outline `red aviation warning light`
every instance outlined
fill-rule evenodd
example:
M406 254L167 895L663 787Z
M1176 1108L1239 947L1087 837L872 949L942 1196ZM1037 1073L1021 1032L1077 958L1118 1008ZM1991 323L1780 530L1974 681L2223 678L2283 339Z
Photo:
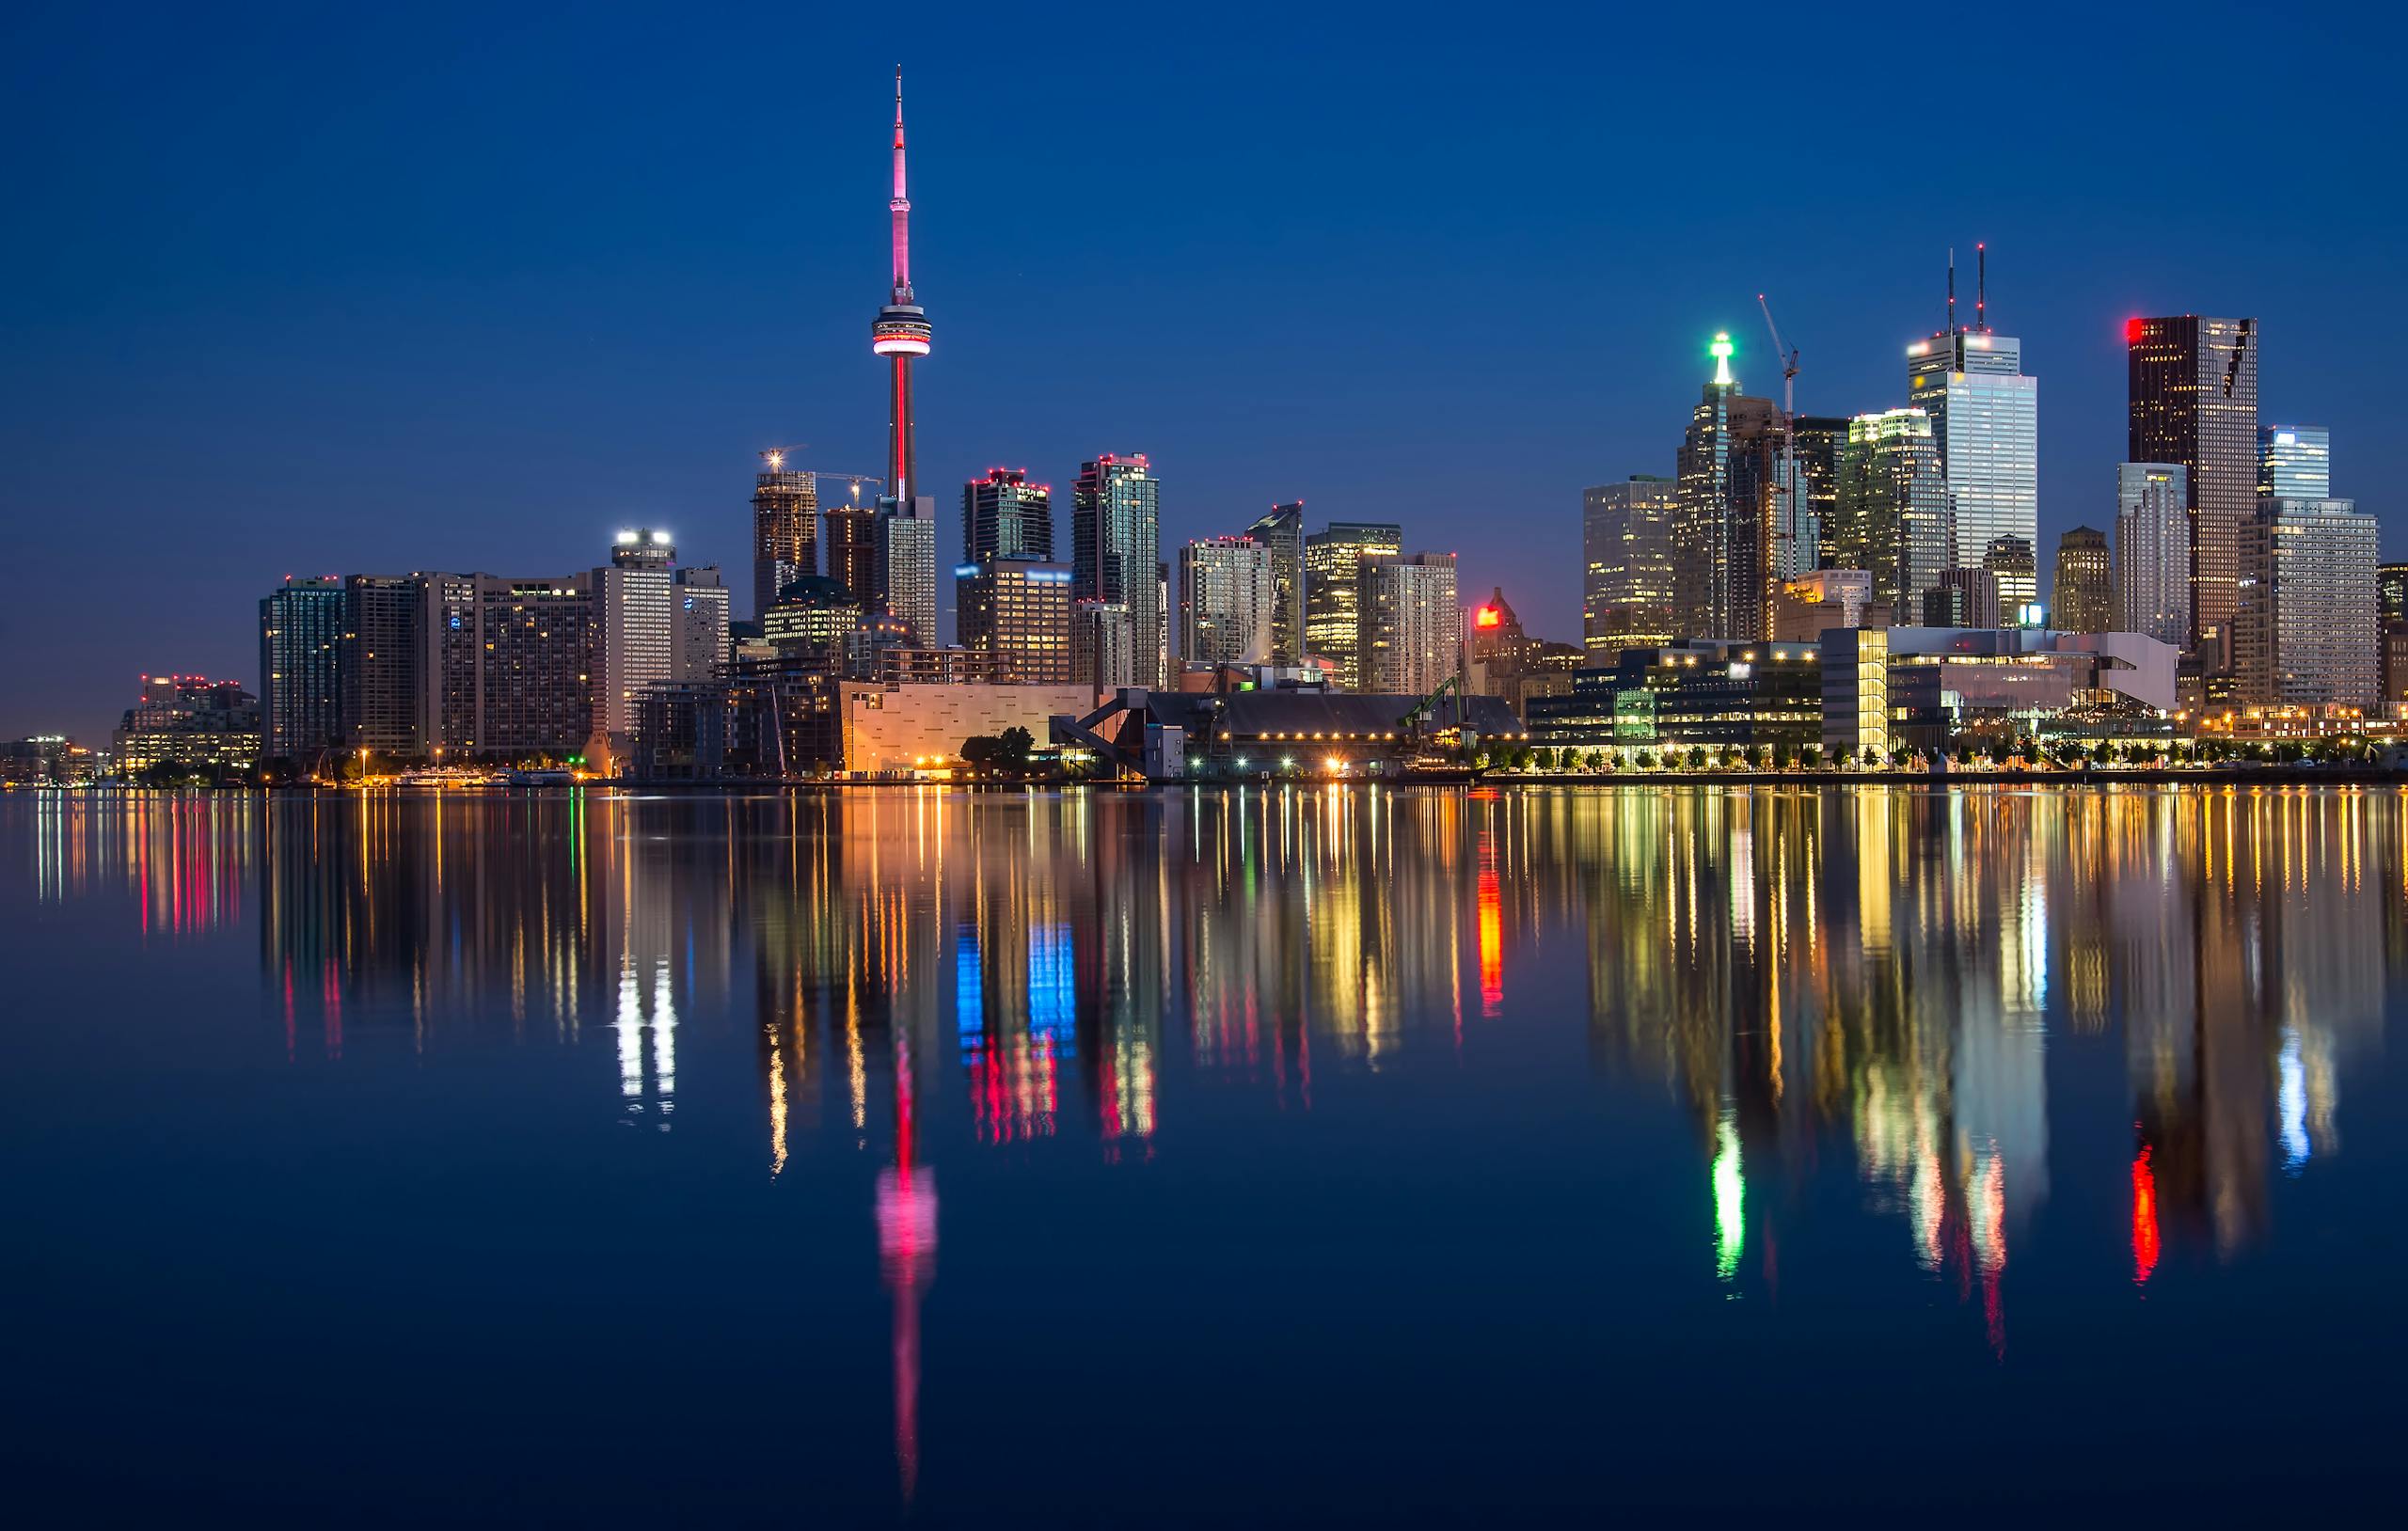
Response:
M2125 338L2128 344L2138 344L2145 336L2145 321L2137 316L2127 320L2125 327Z

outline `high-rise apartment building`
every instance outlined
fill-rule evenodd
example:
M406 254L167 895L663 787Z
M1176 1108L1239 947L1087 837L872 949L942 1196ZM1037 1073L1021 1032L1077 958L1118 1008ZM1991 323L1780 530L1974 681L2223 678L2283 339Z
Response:
M1624 481L1583 490L1584 606L1582 640L1592 662L1611 663L1623 649L1665 644L1672 639L1672 525L1678 503L1678 480L1659 476L1635 475Z
M1180 549L1177 569L1180 656L1187 663L1257 665L1271 662L1277 591L1270 546L1247 537L1191 541Z
M875 606L905 623L913 646L928 648L939 646L937 567L937 523L934 498L917 496L908 502L881 498L875 526Z
M1028 483L1025 470L997 467L965 484L962 495L964 563L975 563L991 557L1050 563L1055 558L1049 485Z
M2037 602L2036 558L2033 544L2020 536L2003 536L1992 540L1983 550L1979 567L1992 575L1996 584L2001 625L2025 625L2025 610Z
M2129 383L2129 460L2135 464L2178 465L2184 468L2190 529L2189 645L2224 654L2237 600L2243 530L2255 517L2258 481L2258 329L2256 320L2182 316L2130 319L2126 328Z
M2118 466L2117 515L2115 555L2118 620L2124 629L2178 646L2189 642L2193 607L2190 591L2192 554L2187 468L2177 463L2127 463Z
M2056 552L2049 626L2059 630L2084 633L2100 633L2115 630L2114 565L2106 535L2094 528L2077 527L2062 534Z
M1730 365L1735 347L1727 335L1718 334L1710 351L1716 362L1716 375L1705 384L1680 449L1672 537L1673 626L1677 635L1757 639L1766 635L1776 570L1787 553L1777 559L1774 521L1782 439L1781 412L1769 400L1741 395Z
M1304 560L1306 585L1305 654L1330 661L1339 684L1349 688L1360 688L1359 655L1361 631L1359 614L1361 565L1367 558L1398 555L1402 552L1402 528L1395 524L1338 522L1305 539Z
M345 630L342 653L342 703L345 747L380 755L418 757L430 753L432 742L423 707L425 577L420 576L355 576L345 579Z
M1462 636L1455 555L1424 552L1412 555L1383 554L1363 558L1358 567L1360 623L1356 667L1362 691L1424 696L1461 670Z
M2321 500L2331 497L2332 486L2329 429L2318 425L2261 425L2258 430L2258 497Z
M727 672L731 619L729 593L717 565L675 569L673 594L674 638L672 661L672 680L683 682L703 681L721 677Z
M1269 549L1274 587L1270 660L1276 665L1291 666L1300 662L1305 650L1307 579L1304 562L1303 502L1279 503L1250 525L1244 535Z
M1948 555L1954 566L1982 566L1988 549L1999 538L2020 538L2027 548L2037 546L2036 380L2020 372L2020 339L1976 328L1940 333L1908 347L1909 403L1929 416L1941 471L1946 481L1956 543ZM2035 597L2010 590L2003 577L2000 601L2009 609Z
M2377 522L2346 498L2288 499L2269 497L2261 501L2244 535L2239 603L2234 622L2234 668L2242 701L2259 705L2370 705L2378 700L2381 687Z
M824 513L827 576L842 587L864 609L876 603L879 588L878 563L878 508L850 501L830 506ZM783 584L769 595L772 605L784 588Z
M288 580L260 602L261 753L269 759L291 759L341 747L344 735L341 683L347 605L341 580L331 576Z
M1144 454L1103 454L1083 465L1073 491L1073 599L1126 607L1140 673L1133 683L1155 687L1164 684L1160 659L1167 642L1161 592L1159 485Z
M1126 603L1074 598L1071 618L1072 680L1100 693L1138 684L1133 623Z
M991 673L1001 684L1058 685L1072 682L1070 567L1064 563L1002 557L990 557L956 567L957 622L960 645L974 654L993 656Z
M473 583L473 625L466 628L470 652L476 655L467 750L477 755L510 758L542 755L559 758L582 752L603 713L595 657L602 637L594 570L561 577L516 579L483 575L468 576Z
M815 475L808 471L784 468L784 453L775 450L763 454L768 466L758 475L752 499L753 517L753 618L757 623L787 583L800 576L817 573L819 511Z
M483 660L478 575L430 573L421 576L422 616L419 626L423 651L418 667L422 689L419 710L433 754L460 760L474 751Z
M1873 601L1891 609L1894 623L1910 623L1920 610L1923 592L1939 585L1954 538L1949 528L1946 489L1929 418L1920 408L1909 407L1854 417L1841 454L1837 521L1827 536L1828 557L1834 567L1865 570L1871 576Z
M669 532L651 529L621 529L612 547L610 564L593 571L596 625L593 671L598 715L594 722L617 744L633 740L642 692L673 678L677 643L673 601L674 547Z

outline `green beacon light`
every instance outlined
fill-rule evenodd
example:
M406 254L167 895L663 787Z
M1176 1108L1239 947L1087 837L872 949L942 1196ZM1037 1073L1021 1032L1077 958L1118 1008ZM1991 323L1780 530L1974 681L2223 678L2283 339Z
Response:
M1735 380L1731 373L1730 363L1735 348L1727 332L1718 332L1709 350L1717 364L1717 372L1713 382L1720 386L1735 386Z

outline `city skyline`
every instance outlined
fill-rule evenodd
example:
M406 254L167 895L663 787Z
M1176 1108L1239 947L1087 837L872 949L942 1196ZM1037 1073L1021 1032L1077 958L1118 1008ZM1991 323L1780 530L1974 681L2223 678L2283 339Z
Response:
M1347 121L1335 142L1282 134L1270 184L1238 187L1273 147L1243 142L1186 162L1145 148L1209 143L1225 123L1197 94L1217 55L1178 64L1166 101L1139 107L1132 145L1014 125L999 137L953 103L974 24L913 45L827 50L829 114L805 130L770 118L691 129L648 160L639 188L688 215L657 229L536 199L561 225L504 217L506 239L468 237L531 157L440 185L465 151L457 108L405 150L386 140L393 118L462 71L531 88L490 109L511 118L561 92L582 93L524 37L501 36L472 64L430 52L427 40L324 24L279 44L301 56L382 45L402 69L390 91L335 124L334 146L371 144L425 213L382 245L260 245L293 212L241 185L197 203L111 141L67 140L29 207L57 237L8 258L34 312L5 376L12 399L10 508L45 559L112 563L137 589L187 588L189 629L102 633L0 691L0 733L102 734L137 673L257 674L251 606L287 570L550 570L618 524L670 527L692 562L746 569L752 453L800 438L799 465L875 461L889 401L859 342L859 296L880 255L865 205L887 166L853 125L891 102L895 55L914 73L924 261L946 296L947 357L918 387L926 484L942 500L997 461L1062 483L1101 450L1148 452L1165 479L1162 545L1240 530L1270 503L1307 500L1314 522L1402 521L1413 546L1459 552L1465 591L1502 587L1538 634L1578 637L1576 497L1587 485L1673 470L1664 418L1694 394L1704 339L1729 330L1741 391L1768 396L1781 370L1747 311L1766 290L1802 355L1800 413L1847 415L1899 406L1898 348L1938 328L1944 250L1987 239L2002 294L1989 322L2022 339L2027 371L2050 380L2037 543L2113 517L2111 466L2123 459L2123 324L2136 314L2247 313L2267 326L2261 417L2322 423L2344 441L2346 492L2383 522L2398 517L2373 465L2375 389L2314 339L2383 242L2359 226L2272 254L2207 239L2202 252L2077 228L2115 179L2003 150L1982 185L1849 228L1803 206L1782 238L1735 239L1729 213L1676 203L1696 251L1605 258L1579 242L1592 217L1521 200L1541 180L1597 179L1629 196L1666 188L1645 154L1577 116L1577 98L1545 67L1524 100L1556 130L1534 164L1496 156L1504 130L1453 106L1418 125L1377 99L1384 70L1429 65L1419 54L1254 62L1225 80L1242 97L1309 71L1322 87L1306 110ZM1360 313L1336 367L1355 397L1324 411L1260 381L1293 277L1279 257L1343 277ZM8 108L39 117L74 82L110 101L141 81L158 88L135 116L190 108L166 51L222 45L166 27L157 39L42 38L62 79ZM1576 274L1534 399L1513 332L1473 303L1471 287L1532 260ZM1145 163L1149 239L1105 255L1032 234L1079 212L1069 185ZM1408 251L1401 166L1363 155L1377 141L1434 166L1442 188L1481 210L1478 248L1453 228ZM131 245L67 269L150 194L184 235L177 262ZM1260 249L1203 257L1189 235L1203 206L1268 219ZM1103 314L1115 381L1080 376L1060 346L1073 303ZM299 151L259 160L261 186L351 201ZM712 199L668 186L683 161L734 145L736 166L701 178ZM2269 70L2354 69L2353 58L2278 39ZM759 166L761 154L786 173L746 203L718 178ZM604 25L569 54L629 66L630 39ZM1814 53L1805 65L1855 75L1893 62L1879 46L1855 60ZM238 133L240 114L194 114L195 144ZM236 514L244 534L198 543L186 526ZM20 608L21 636L55 620L46 589ZM2276 121L2242 164L2304 142ZM1337 199L1289 198L1307 172ZM941 516L940 566L960 552ZM318 387L336 359L352 390ZM2171 47L2208 50L2213 27Z

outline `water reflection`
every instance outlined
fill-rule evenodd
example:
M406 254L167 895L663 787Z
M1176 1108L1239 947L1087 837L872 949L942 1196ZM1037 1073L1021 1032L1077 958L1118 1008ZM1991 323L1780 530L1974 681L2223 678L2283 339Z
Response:
M1334 1079L1374 1092L1391 1071L1493 1087L1464 1063L1504 1039L1584 1023L1596 1112L1617 1112L1634 1084L1678 1108L1697 1204L1695 1272L1735 1300L1776 1292L1782 1238L1815 1203L1800 1187L1836 1154L1899 1260L1956 1300L2003 1358L2014 1257L2052 1197L2051 1050L2079 1037L2122 1058L2128 1086L2112 1124L2088 1095L2083 1122L2130 1133L2130 1280L2147 1287L2179 1252L2227 1261L2270 1237L2273 1187L2340 1151L2340 1079L2381 1038L2388 989L2408 955L2408 810L2392 791L1855 792L1673 788L1471 794L1331 789L1179 795L957 796L932 790L757 799L606 797L42 798L33 813L31 883L49 901L122 892L143 939L182 939L257 918L263 989L295 1063L346 1065L346 1030L437 1049L456 1031L574 1051L604 1031L617 1065L594 1110L662 1135L698 1107L678 1082L699 1017L750 1024L759 1113L746 1129L763 1176L815 1156L865 1154L880 1164L868 1218L893 1310L895 1459L907 1501L920 1478L921 1310L936 1271L936 1156L1085 1154L1125 1175L1159 1156L1210 1100L1238 1095L1307 1114ZM1395 1083L1429 1110L1434 1085ZM1199 1129L1177 1152L1212 1152Z

